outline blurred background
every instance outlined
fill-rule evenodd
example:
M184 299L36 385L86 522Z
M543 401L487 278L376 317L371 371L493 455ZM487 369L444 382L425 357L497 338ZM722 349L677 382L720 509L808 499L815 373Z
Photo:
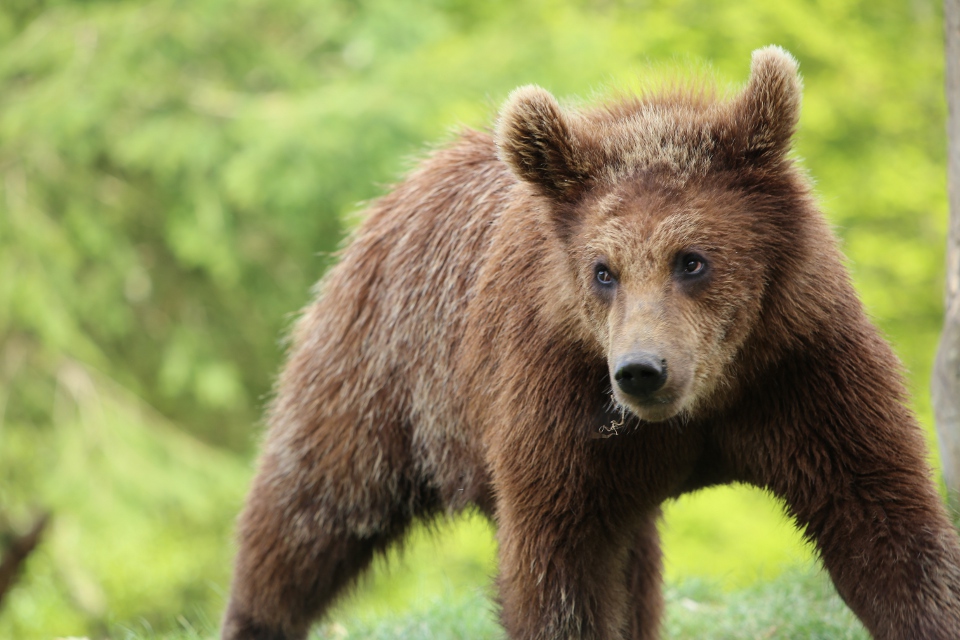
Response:
M383 193L432 144L442 143L463 127L488 127L510 89L537 82L575 106L676 74L707 73L731 89L746 81L751 50L775 42L799 58L806 89L796 150L816 182L823 209L841 236L858 291L907 366L914 405L935 447L927 386L940 323L946 219L942 7L936 0L627 1L393 0L4 0L0 7L0 514L9 531L24 531L41 509L54 515L44 538L0 608L0 638L157 633L216 627L229 583L233 523L252 475L262 410L283 354L281 338L367 201ZM742 487L708 491L668 505L663 525L669 582L707 576L730 590L813 563L811 553L767 495ZM343 607L357 615L403 609L440 599L482 594L495 570L495 547L489 525L474 516L416 532L406 554L389 558Z

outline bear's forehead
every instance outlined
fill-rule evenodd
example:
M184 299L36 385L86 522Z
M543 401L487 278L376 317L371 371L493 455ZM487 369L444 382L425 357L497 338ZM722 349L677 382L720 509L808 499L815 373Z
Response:
M700 246L705 249L719 245L741 246L745 247L751 243L752 229L750 210L736 193L715 185L692 185L683 190L664 188L659 181L659 172L640 171L608 191L589 206L591 219L584 227L590 229L588 244L602 252L615 252L627 254L669 252L684 246Z
M661 180L676 188L684 186L690 179L706 175L715 165L715 160L729 126L728 110L721 103L638 103L628 110L621 109L613 118L610 113L600 113L587 119L592 130L592 137L600 146L606 159L603 174L604 181L614 185L627 177L649 171L658 172Z
M589 244L606 252L627 253L669 251L674 245L688 243L709 233L711 225L708 217L703 210L685 203L672 206L661 200L646 198L620 199L611 194L601 206L607 206L606 211L596 211L597 221L590 226L592 230L589 236Z

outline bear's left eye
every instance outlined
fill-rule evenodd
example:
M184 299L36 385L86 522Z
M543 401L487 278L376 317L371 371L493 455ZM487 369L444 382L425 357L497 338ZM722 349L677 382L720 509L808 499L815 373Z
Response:
M684 275L691 276L702 274L705 270L707 265L705 259L697 253L686 253L680 258L679 265L681 271Z

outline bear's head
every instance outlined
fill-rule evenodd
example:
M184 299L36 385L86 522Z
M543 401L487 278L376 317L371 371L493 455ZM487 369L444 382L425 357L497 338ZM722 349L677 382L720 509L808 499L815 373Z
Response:
M501 112L495 135L499 154L543 212L543 223L564 247L585 334L606 357L614 400L644 420L659 421L705 408L731 381L747 342L772 306L782 305L783 295L772 298L769 291L803 260L805 221L812 216L808 184L788 154L799 115L802 88L795 59L778 47L768 47L754 52L748 86L732 99L721 99L702 89L665 92L619 102L588 112L565 111L547 91L532 85L515 90Z

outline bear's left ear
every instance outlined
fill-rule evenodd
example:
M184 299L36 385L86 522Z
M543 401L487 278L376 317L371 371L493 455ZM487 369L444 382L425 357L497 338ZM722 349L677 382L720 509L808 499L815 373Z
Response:
M517 177L537 187L546 195L565 201L572 201L587 188L591 180L592 166L587 149L586 137L580 129L577 116L564 113L554 97L547 91L535 85L527 85L513 91L502 109L496 126L495 139L500 158L508 165Z
M799 119L802 94L802 82L800 78L796 59L783 49L775 45L753 51L750 80L746 88L733 104L737 121L741 129L745 147L741 150L746 158L756 160L774 160L784 155L788 150Z

